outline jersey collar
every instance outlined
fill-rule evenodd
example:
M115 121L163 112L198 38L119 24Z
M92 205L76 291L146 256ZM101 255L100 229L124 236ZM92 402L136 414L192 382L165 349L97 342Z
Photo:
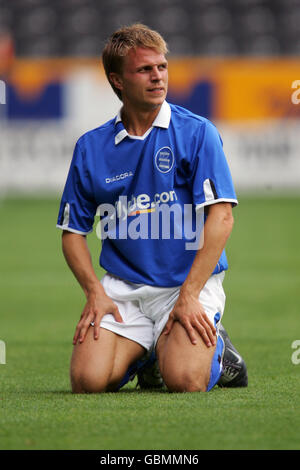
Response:
M141 140L147 136L153 127L160 127L166 129L168 129L170 123L171 115L171 109L169 104L165 101L164 101L158 114L153 123L151 127L141 138ZM121 108L116 116L115 123L116 132L115 137L115 145L118 145L124 138L128 136L130 137L122 123L121 116Z

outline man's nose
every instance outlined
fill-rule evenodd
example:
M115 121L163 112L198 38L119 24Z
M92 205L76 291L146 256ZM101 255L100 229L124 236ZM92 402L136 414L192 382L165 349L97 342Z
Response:
M161 80L162 76L162 74L158 67L153 67L151 76L151 80L156 81L157 81Z

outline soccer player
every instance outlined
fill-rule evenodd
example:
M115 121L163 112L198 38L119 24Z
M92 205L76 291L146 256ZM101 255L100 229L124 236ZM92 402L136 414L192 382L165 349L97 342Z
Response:
M101 126L84 134L77 142L61 202L57 226L63 230L62 245L65 258L86 295L86 303L75 331L70 369L72 389L74 393L116 391L150 358L150 364L157 357L161 376L168 390L177 392L209 391L222 379L225 345L225 336L221 334L220 323L224 310L225 296L222 285L227 264L224 248L233 226L232 207L238 204L219 134L211 122L167 101L168 77L167 46L160 34L143 25L137 24L121 29L113 34L104 48L102 57L107 79L123 104L118 116ZM100 214L103 241L100 262L106 273L100 282L95 274L85 236L92 230L96 213ZM231 381L233 361L231 361L226 380ZM238 369L241 364L241 356L235 356ZM204 232L199 236L201 225L204 220Z

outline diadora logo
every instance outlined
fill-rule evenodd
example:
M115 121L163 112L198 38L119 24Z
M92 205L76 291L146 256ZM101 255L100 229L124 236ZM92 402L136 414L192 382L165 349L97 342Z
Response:
M110 183L122 180L128 177L134 176L132 171L128 171L118 175L116 175L110 178L105 178L105 182L108 183Z
M174 164L174 155L170 147L164 147L160 149L159 149L155 156L155 164L157 169L162 173L166 173L170 172Z

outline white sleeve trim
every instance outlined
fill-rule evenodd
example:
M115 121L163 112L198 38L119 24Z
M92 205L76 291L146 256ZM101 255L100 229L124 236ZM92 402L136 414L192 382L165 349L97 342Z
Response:
M238 205L238 203L237 199L223 198L218 198L220 199L215 199L207 201L204 202L200 204L196 204L196 210L197 210L206 206L214 204L221 202L228 202L233 203L236 205Z
M56 228L78 234L82 235L86 235L94 231L93 230L93 229L87 232L80 231L69 227L64 225L60 225L58 224L57 223Z

